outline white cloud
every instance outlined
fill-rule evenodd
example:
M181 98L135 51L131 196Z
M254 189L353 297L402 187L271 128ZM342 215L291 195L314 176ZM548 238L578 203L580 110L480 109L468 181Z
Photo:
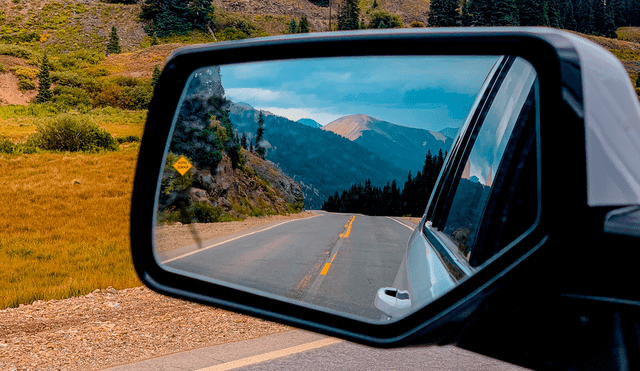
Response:
M225 94L228 99L238 102L245 102L259 104L265 102L291 101L295 97L292 93L284 91L276 91L267 89L255 88L230 88L225 90Z

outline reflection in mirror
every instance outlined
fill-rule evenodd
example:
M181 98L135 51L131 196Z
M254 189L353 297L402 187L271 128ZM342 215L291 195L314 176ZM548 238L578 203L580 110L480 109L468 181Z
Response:
M154 251L159 262L171 271L243 290L374 322L399 318L423 306L451 288L459 281L424 237L418 227L446 155L486 86L503 57L412 56L408 57L350 57L263 62L207 67L194 72L185 88L173 128L158 196ZM415 290L430 290L429 299L414 300ZM494 129L509 136L500 117Z

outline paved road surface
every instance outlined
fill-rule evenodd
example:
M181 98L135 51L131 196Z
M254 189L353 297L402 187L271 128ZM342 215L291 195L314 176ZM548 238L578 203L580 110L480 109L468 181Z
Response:
M406 370L457 371L521 371L526 369L469 352L452 346L442 347L425 347L390 349L381 349L371 348L300 330L265 336L261 338L209 347L171 355L133 364L112 368L107 371L144 371L148 370L167 371L215 371L232 370L253 371L296 370L321 371L344 370L386 371L391 370L402 371Z
M320 213L315 217L276 223L236 235L214 240L204 241L200 250L194 245L174 251L174 256L164 258L165 264L172 268L193 273L199 276L243 286L292 299L371 319L380 320L382 313L372 305L378 288L392 285L405 252L414 225L398 218L374 217L360 215L329 213Z

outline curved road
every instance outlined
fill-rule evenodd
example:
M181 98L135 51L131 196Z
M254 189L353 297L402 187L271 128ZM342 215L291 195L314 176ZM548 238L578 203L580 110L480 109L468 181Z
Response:
M415 225L399 218L377 217L349 214L327 213L323 212L314 217L275 223L225 238L201 242L201 247L193 245L171 251L173 256L164 256L162 262L171 268L206 278L242 286L263 292L374 320L380 320L382 313L372 305L378 288L392 285L406 250L408 240Z

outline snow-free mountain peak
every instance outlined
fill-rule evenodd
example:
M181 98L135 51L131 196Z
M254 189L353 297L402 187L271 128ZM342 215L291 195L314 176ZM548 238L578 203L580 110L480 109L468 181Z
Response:
M362 132L370 129L369 124L372 123L383 122L380 120L364 114L356 114L354 115L344 116L322 127L323 130L334 132L334 133L349 139L353 141L362 136Z

